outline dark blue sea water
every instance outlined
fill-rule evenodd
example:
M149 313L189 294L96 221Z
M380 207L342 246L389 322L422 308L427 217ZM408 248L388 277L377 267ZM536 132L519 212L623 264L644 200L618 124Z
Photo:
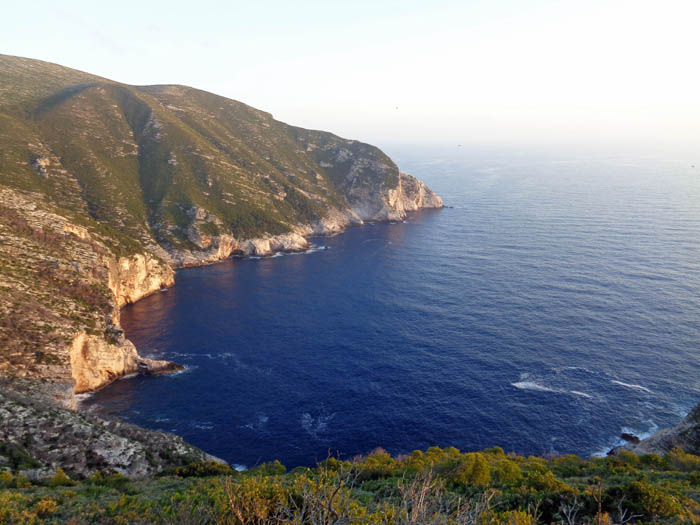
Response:
M330 238L312 239L318 249L307 254L240 260L178 272L176 287L123 309L122 322L129 336L144 354L185 364L187 371L176 375L121 380L84 401L88 406L150 428L174 432L207 451L234 463L248 466L278 458L288 466L309 465L331 453L352 457L380 446L395 454L436 445L471 450L497 445L526 455L553 452L586 455L606 452L623 430L643 434L677 422L700 398L700 169L691 168L692 159L670 158L507 155L503 152L479 153L454 149L391 152L402 168L425 180L453 208L412 214L404 224L369 224Z

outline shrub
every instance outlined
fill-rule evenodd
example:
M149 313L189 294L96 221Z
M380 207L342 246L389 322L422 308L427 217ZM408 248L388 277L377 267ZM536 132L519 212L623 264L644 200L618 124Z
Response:
M182 477L205 477L221 475L231 475L236 474L236 471L229 466L218 462L210 461L206 461L204 462L199 462L177 467L167 472L169 474L173 474Z
M639 466L641 462L638 456L634 453L630 451L623 450L618 453L618 458L624 463L635 466Z
M647 454L640 456L640 463L645 466L655 468L661 468L664 463L663 459L657 454Z
M53 476L49 481L49 485L53 487L62 486L70 486L74 484L74 483L66 474L61 468L58 468Z
M493 471L495 482L501 485L510 485L518 483L522 478L522 470L518 464L510 460L504 459L496 465Z
M700 457L685 452L679 448L674 448L665 456L664 461L666 465L676 470L687 472L691 472L700 471Z
M279 483L275 483L270 479L258 475L241 477L240 482L234 483L231 478L224 478L223 488L227 505L224 515L217 517L222 521L228 522L232 517L235 523L267 523L269 518L281 507L287 503L288 499L287 493Z
M647 518L654 519L661 517L669 517L678 516L682 510L681 504L674 496L656 487L645 481L636 481L631 483L624 488L624 496L629 503L630 507L635 513L642 514Z
M564 477L571 477L580 475L582 469L584 468L585 464L584 460L574 455L564 455L553 460L550 464L551 470L558 475Z
M4 471L0 471L0 487L5 488L10 488L12 485L13 480L13 476L10 472L3 470Z
M481 452L467 454L457 467L455 473L454 477L457 482L467 486L487 486L491 480L491 468L488 462Z
M4 456L9 462L10 469L16 471L40 467L40 463L36 460L22 447L14 443L6 442L0 442L0 456Z
M514 510L516 511L492 512L486 513L480 517L479 523L482 523L490 525L537 525L537 518L526 512L521 510Z
M264 463L253 469L250 471L262 475L281 475L286 473L286 467L277 460L271 461L273 462Z
M35 503L32 508L33 512L40 518L45 518L55 513L58 508L58 502L51 498L44 498Z
M525 480L528 486L538 491L553 493L571 493L575 492L573 488L564 482L557 479L551 471L543 472L530 472Z
M84 481L89 484L113 489L122 492L129 493L134 492L128 477L118 473L110 473L104 476L99 472L95 472Z
M26 488L31 486L31 482L30 481L25 475L21 474L17 474L14 478L14 486L17 488Z

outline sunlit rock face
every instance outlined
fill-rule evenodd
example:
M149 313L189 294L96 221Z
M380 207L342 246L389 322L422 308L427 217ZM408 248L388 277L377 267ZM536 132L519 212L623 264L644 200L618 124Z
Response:
M132 342L124 338L115 345L100 337L80 333L75 338L70 350L70 361L72 376L74 380L74 393L78 394L97 390L122 377L133 374L154 374L171 372L182 370L182 366L165 361L153 360L141 357Z
M109 261L108 286L114 295L119 307L135 302L141 298L174 284L174 270L148 253L124 257L120 257Z

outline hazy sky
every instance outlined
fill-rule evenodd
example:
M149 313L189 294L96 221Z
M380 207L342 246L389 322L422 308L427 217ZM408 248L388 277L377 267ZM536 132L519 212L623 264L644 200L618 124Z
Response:
M490 143L549 144L585 142L700 145L700 0L598 0L362 1L146 1L26 1L3 4L0 26L0 52L47 60L132 84L173 83L187 84L242 101L272 113L282 121L377 143Z

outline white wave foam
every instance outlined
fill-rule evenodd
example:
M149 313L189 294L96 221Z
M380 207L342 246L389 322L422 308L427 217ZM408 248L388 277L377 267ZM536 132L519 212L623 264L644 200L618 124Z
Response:
M592 396L586 393L574 390L571 390L570 393L575 395L578 396L590 399Z
M514 387L523 390L527 390L545 392L549 392L556 393L559 391L538 384L534 382L530 381L521 381L510 384Z
M77 402L81 402L86 400L93 396L94 392L84 392L86 393L74 394L73 393L73 397Z
M649 429L643 432L629 427L622 427L620 433L632 434L642 440L649 438L657 432L659 428L655 422L651 420L647 420L650 426ZM616 447L626 445L629 443L620 436L615 436L605 445L590 455L593 457L606 457L609 451Z
M309 249L299 252L292 252L288 254L291 255L298 255L309 254L330 249L329 247L325 246L320 246L312 245Z
M593 373L592 371L585 367L577 366L564 366L557 369L553 369L556 371L563 370L579 370L591 373Z
M259 430L263 428L269 422L269 417L263 414L257 416L255 421L247 423L241 426L241 428L246 428L250 430Z
M648 393L653 393L651 390L641 385L625 383L617 380L612 380L612 383L623 387Z
M306 432L314 438L318 438L318 435L326 431L329 423L335 415L335 413L327 416L321 415L314 417L309 413L307 412L302 414L301 419L301 426Z
M641 441L653 435L657 432L659 428L657 424L651 420L646 421L650 424L650 428L647 431L641 432L638 430L627 427L623 427L620 432L630 434L637 436Z
M235 470L239 472L247 471L248 469L246 465L238 464L234 464L232 465Z

